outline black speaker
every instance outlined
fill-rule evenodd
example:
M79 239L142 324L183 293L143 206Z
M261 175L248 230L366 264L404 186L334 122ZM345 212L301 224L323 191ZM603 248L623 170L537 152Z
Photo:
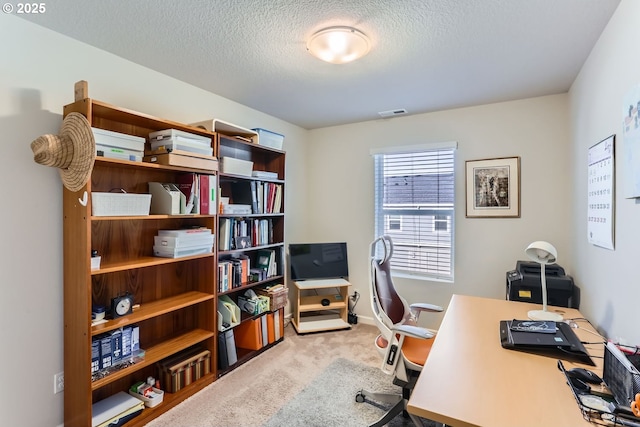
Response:
M330 300L325 298L321 300L321 305L324 306L329 306L330 304Z

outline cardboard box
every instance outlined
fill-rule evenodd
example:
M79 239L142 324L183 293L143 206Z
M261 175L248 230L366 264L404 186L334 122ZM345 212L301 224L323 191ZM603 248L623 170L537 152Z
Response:
M209 156L197 156L196 153L192 153L175 150L170 153L162 154L154 154L148 155L143 158L144 162L154 163L171 166L177 166L189 168L198 169L209 171L218 171L218 161L215 157Z

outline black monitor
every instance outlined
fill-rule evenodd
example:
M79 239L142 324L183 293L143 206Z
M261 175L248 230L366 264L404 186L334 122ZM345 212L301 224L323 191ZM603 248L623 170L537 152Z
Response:
M332 278L348 278L348 272L347 247L345 242L340 242L336 243L311 243L289 244L289 253L291 280L331 279Z

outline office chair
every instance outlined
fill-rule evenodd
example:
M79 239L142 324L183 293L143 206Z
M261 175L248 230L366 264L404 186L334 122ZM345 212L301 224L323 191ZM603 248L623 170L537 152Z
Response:
M436 331L416 326L421 311L442 312L442 307L424 303L410 304L396 292L390 273L390 260L393 254L393 244L389 236L385 235L374 240L370 246L370 297L375 321L381 333L375 340L375 345L380 354L384 356L381 368L384 373L393 376L393 384L402 386L402 394L378 393L365 390L359 391L356 396L356 402L364 402L365 399L394 404L378 421L370 425L370 427L382 427L402 412L411 419L416 426L422 426L420 419L405 410L412 390L433 343ZM379 243L384 247L382 259L376 259L376 247Z

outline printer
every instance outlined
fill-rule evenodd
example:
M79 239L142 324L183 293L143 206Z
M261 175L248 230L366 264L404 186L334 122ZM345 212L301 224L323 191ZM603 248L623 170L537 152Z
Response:
M540 264L533 262L521 261L517 261L515 270L507 271L506 276L506 299L514 301L529 302L542 304L541 272L541 268ZM545 265L545 272L547 292L547 302L549 305L572 308L579 308L579 289L574 284L572 277L566 275L564 269L560 266L556 264Z

